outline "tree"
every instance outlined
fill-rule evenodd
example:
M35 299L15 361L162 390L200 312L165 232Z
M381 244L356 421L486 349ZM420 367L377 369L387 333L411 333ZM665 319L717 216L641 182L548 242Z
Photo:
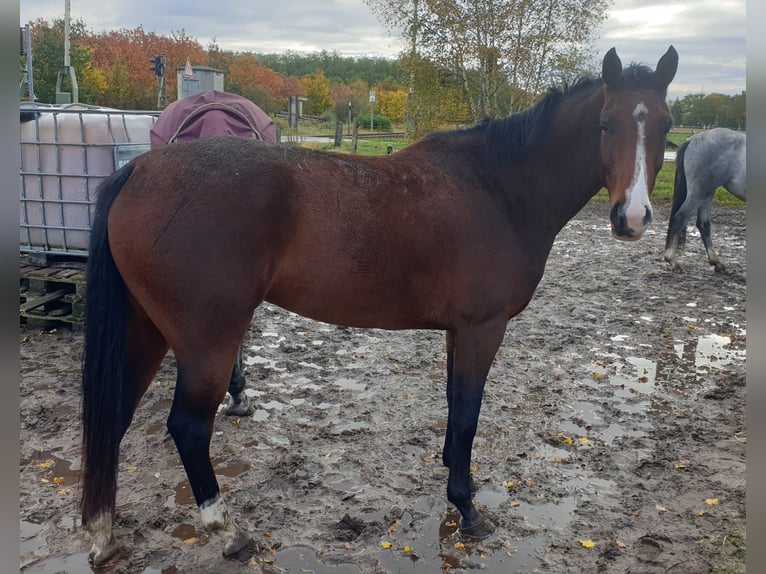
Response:
M307 99L304 109L304 113L318 115L333 106L330 97L330 86L329 82L322 69L316 69L314 73L304 77L300 81L304 95Z
M32 50L35 93L40 103L56 103L56 85L60 68L64 63L64 19L57 19L50 23L43 19L39 19L31 23ZM97 104L106 87L106 77L93 64L93 53L84 42L87 37L85 24L80 19L70 23L70 63L76 73L80 103ZM61 88L68 91L71 87L67 77Z
M365 0L384 24L393 31L403 30L403 38L408 46L410 85L415 85L418 70L413 66L426 60L452 75L451 84L460 89L473 121L514 112L527 106L549 85L582 73L592 57L594 34L605 17L610 0Z

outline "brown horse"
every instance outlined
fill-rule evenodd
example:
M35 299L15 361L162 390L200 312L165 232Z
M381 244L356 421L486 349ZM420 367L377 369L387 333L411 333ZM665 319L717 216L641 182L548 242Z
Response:
M222 498L208 452L217 408L225 396L238 349L257 306L265 300L307 317L338 325L392 329L437 329L446 331L448 420L442 460L449 469L447 496L462 514L461 534L482 539L493 531L471 501L470 460L485 380L510 318L524 310L543 274L556 233L604 186L610 191L612 232L618 239L639 239L652 218L650 198L672 120L664 98L677 69L678 55L671 46L653 70L641 64L624 67L613 48L603 59L602 77L549 91L538 104L521 113L469 129L431 135L394 154L376 158L354 157L234 138L213 138L150 151L118 171L100 187L89 251L86 336L83 378L83 469L82 518L92 535L91 561L103 565L118 549L113 533L119 446L137 405L170 347L179 366L174 398L167 423L182 460L205 527L224 534L224 556L237 552L250 540L231 515Z

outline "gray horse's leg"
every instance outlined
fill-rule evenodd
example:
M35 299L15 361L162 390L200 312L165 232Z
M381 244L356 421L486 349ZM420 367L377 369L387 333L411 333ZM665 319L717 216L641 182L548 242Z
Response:
M711 223L710 219L711 203L706 202L698 211L696 225L700 232L702 241L706 250L709 262L714 268L716 272L725 272L725 267L719 258L713 246L711 235Z
M686 226L691 215L688 202L683 204L673 216L670 221L666 238L666 244L663 259L670 264L672 270L676 272L682 272L681 266L675 260L677 250L685 244Z
M225 415L236 416L248 416L254 414L254 408L251 404L245 392L246 381L245 380L242 367L242 345L240 345L236 361L233 368L230 381L228 392L232 400L225 411Z

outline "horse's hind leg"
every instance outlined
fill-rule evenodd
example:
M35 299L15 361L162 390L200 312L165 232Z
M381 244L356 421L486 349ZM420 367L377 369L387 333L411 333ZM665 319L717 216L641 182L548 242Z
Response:
M682 271L681 267L675 260L677 250L685 244L686 227L691 214L688 201L673 215L669 223L663 259L670 264L672 270L678 272Z
M707 203L698 210L696 225L700 232L702 241L706 250L709 263L713 266L716 272L725 272L725 266L720 260L717 253L714 248L711 235L711 224L710 215L712 203Z
M153 324L139 308L135 307L131 309L128 319L126 358L126 368L120 405L120 442L128 428L140 399L144 395L168 350L168 344ZM92 545L89 555L90 562L95 566L103 565L120 549L113 534L112 526L114 515L116 485L103 484L101 491L84 493L88 502L84 510L84 518L92 539ZM100 501L99 505L90 501Z
M232 372L230 380L228 392L231 398L231 402L225 410L225 415L236 416L248 416L254 414L254 408L245 392L246 381L244 375L242 366L243 342L240 346Z
M178 450L199 509L201 522L206 529L221 532L224 538L224 555L229 556L239 551L250 541L249 536L236 524L223 500L210 458L209 451L216 411L226 392L237 349L211 345L207 348L199 348L192 351L177 349L178 375L173 403L168 421L168 428Z

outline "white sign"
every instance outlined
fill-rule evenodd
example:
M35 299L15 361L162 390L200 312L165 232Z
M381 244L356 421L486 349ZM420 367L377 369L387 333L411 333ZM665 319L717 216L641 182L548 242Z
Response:
M184 78L194 78L195 76L194 72L191 65L190 60L187 58L183 75Z
M369 97L369 101L373 103L376 101L376 95L375 91L370 91Z

